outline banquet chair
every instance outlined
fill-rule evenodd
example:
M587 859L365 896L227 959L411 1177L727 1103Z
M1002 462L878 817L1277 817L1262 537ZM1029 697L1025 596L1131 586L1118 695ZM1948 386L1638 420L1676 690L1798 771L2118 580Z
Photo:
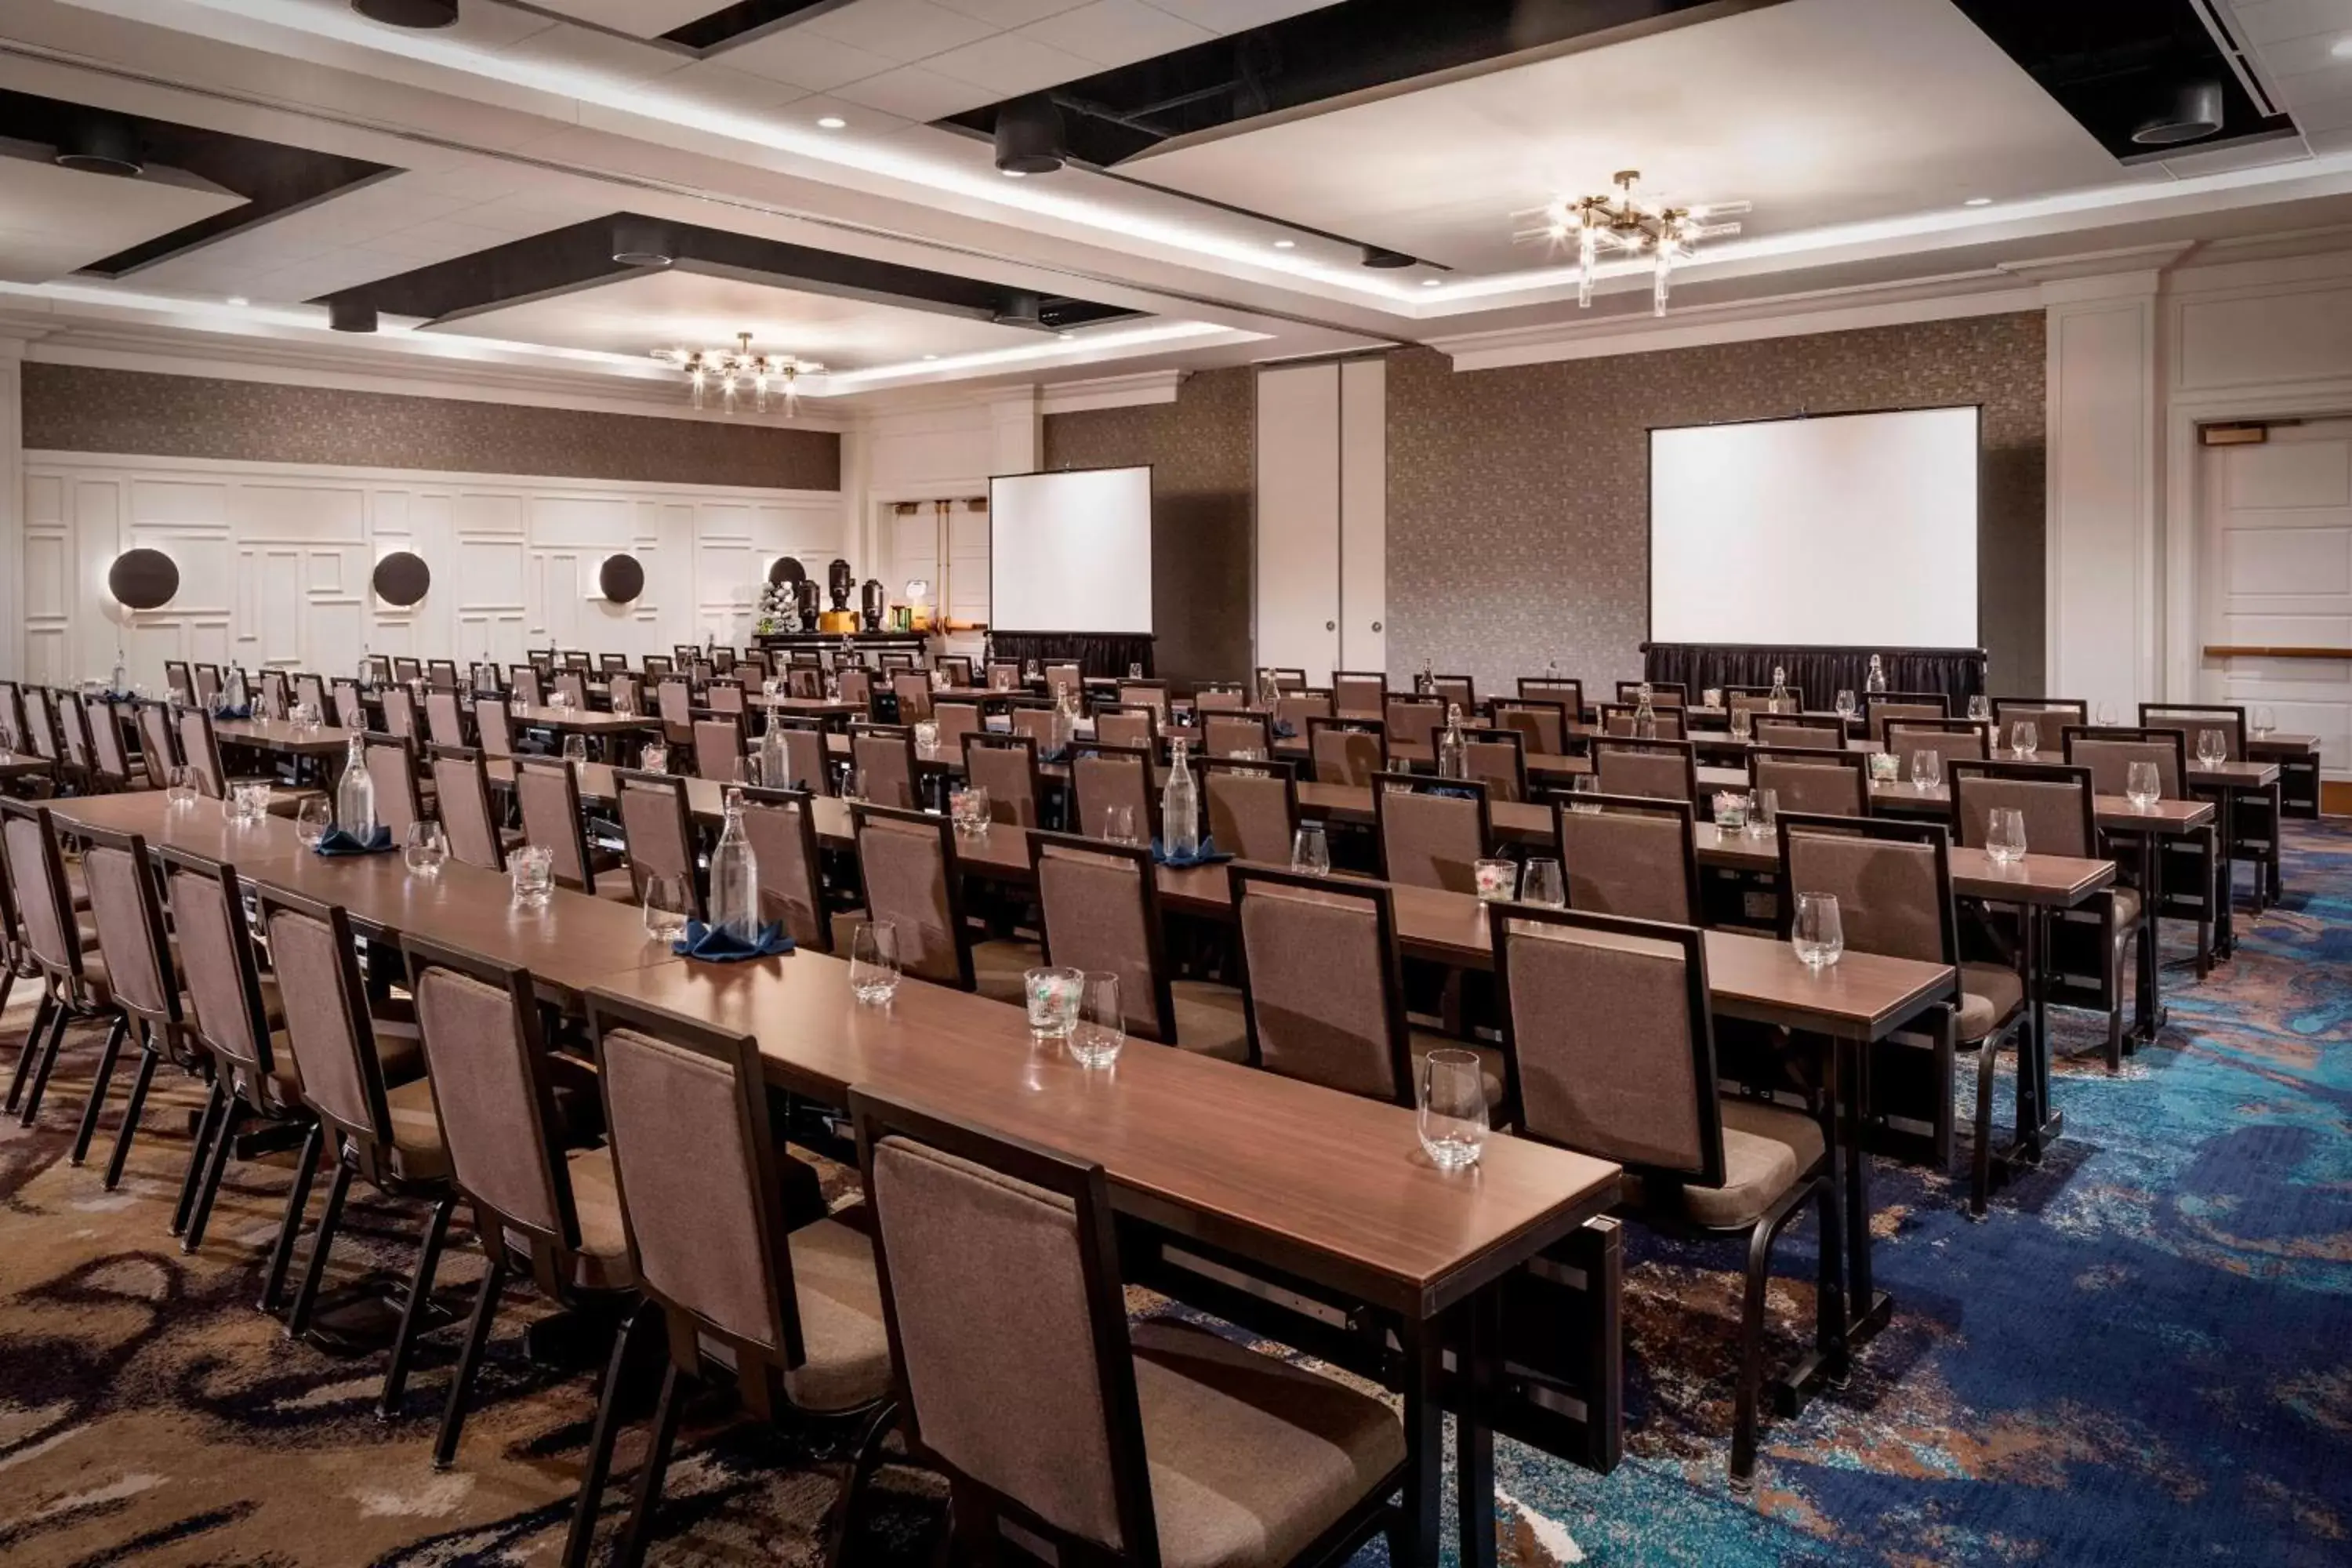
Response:
M1478 709L1474 678L1466 675L1444 675L1432 674L1428 681L1428 694L1450 705L1459 708L1466 718L1475 714Z
M1626 738L1633 736L1638 710L1635 706L1624 703L1604 703L1600 705L1599 715L1601 732L1605 736ZM1685 715L1679 707L1654 706L1652 716L1657 740L1678 741L1685 738Z
M824 687L824 672L821 668L795 663L785 671L787 695L796 699L817 700L822 698Z
M568 699L571 707L577 710L587 710L586 673L580 668L563 668L553 672L548 683L549 693Z
M195 691L191 668L186 660L165 660L164 666L167 691L176 694L184 703L194 700Z
M1759 749L1749 753L1752 787L1774 791L1776 811L1824 816L1858 817L1869 814L1869 794L1864 753L1840 751Z
M987 791L992 822L1025 829L1039 826L1042 796L1034 742L1026 736L967 732L961 740L967 782Z
M853 1089L850 1097L908 1450L949 1477L953 1534L944 1562L998 1563L1004 1520L1048 1543L1058 1562L1144 1568L1196 1563L1274 1568L1349 1562L1371 1537L1403 1526L1389 1499L1405 1480L1409 1449L1398 1414L1371 1394L1192 1324L1129 1321L1105 1170Z
M1230 758L1245 752L1260 758L1271 755L1272 739L1267 721L1262 716L1210 710L1202 713L1203 756L1210 758Z
M941 653L934 659L934 667L946 676L950 688L961 689L971 689L974 685L972 658L968 655Z
M647 680L656 681L676 673L676 665L673 656L647 654L642 661L643 673Z
M406 687L395 684L385 687L381 693L383 720L383 732L404 742L416 742L422 740L413 695Z
M1564 756L1573 718L1572 710L1562 703L1537 699L1495 700L1492 708L1493 724L1521 735L1527 752L1546 756Z
M506 872L505 840L493 810L483 752L463 748L435 746L429 750L430 769L436 784L436 806L450 854L462 863L499 873Z
M77 692L61 690L56 694L57 730L59 745L59 778L78 794L97 794L99 786L93 756L91 733L85 705Z
M2245 858L2257 868L2253 889L2258 910L2275 899L2281 870L2281 847L2278 830L2283 803L2282 783L2275 781L2258 790L2236 789L2227 827L2233 840L2225 847L2231 860ZM2247 761L2245 709L2238 705L2169 703L2139 704L2139 722L2142 728L2182 730L2185 755L2195 756L2201 733L2211 731L2220 734L2226 762ZM2235 880L2232 869L2225 879Z
M373 732L362 736L362 755L369 778L373 786L374 808L378 822L390 829L393 844L404 844L413 825L425 815L414 747L410 742Z
M1333 697L1328 689L1317 690L1300 688L1284 690L1276 700L1274 720L1278 737L1287 739L1304 734L1310 721L1317 718L1329 720L1335 717Z
M134 784L131 763L123 742L123 720L129 705L100 697L85 705L89 739L92 775L99 790L110 793L127 790Z
M988 731L981 708L974 702L950 700L936 702L933 707L933 720L938 726L937 746L940 751L953 752L961 750L963 737L969 734L986 734Z
M1601 793L1685 801L1696 805L1698 799L1694 746L1689 741L1638 741L1603 737L1591 742L1593 770Z
M258 674L256 699L256 716L275 720L283 720L287 716L288 687L285 672L274 668L265 668Z
M1247 1033L1241 991L1208 982L1173 979L1165 950L1156 869L1150 848L1040 831L1028 836L1031 869L1043 910L1039 963L1118 975L1124 1029L1130 1035L1227 1061L1242 1062L1247 1056Z
M513 704L526 708L545 707L545 692L538 665L527 663L510 667L509 691Z
M1135 834L1148 839L1160 836L1159 792L1154 786L1151 752L1144 750L1096 743L1073 746L1069 767L1075 815L1079 834L1090 838L1107 838L1108 813L1114 806L1128 806Z
M705 705L714 716L743 716L747 708L745 687L739 679L722 678L710 681L705 690Z
M213 663L199 663L194 666L196 705L208 709L216 702L223 686L223 679L220 666Z
M1846 747L1847 734L1845 721L1834 716L1787 715L1768 715L1759 711L1752 718L1751 741L1757 747L1787 749L1840 751Z
M915 809L919 802L919 773L910 728L901 727L856 726L850 732L852 763L856 771L858 798L878 805L903 810Z
M489 758L508 758L517 754L508 700L500 697L485 695L475 699L473 713L480 751Z
M2013 723L2023 721L2035 723L2044 746L2067 725L2087 726L2091 720L2090 706L2087 700L2022 697L1996 697L1989 700L1998 733L1995 744L2006 748Z
M1305 689L1308 684L1304 668L1282 667L1260 667L1255 673L1261 684L1268 678L1272 679L1277 694L1286 694Z
M19 1125L29 1128L36 1122L68 1027L77 1023L106 1023L110 1030L76 1150L85 1152L92 1116L104 1095L127 1028L128 1016L115 1007L110 971L101 953L93 957L75 908L76 897L66 868L54 820L48 806L14 799L0 799L0 839L17 940L16 958L30 967L41 988L33 1026L26 1035L9 1084L6 1108L19 1111Z
M51 694L46 688L28 684L21 689L25 721L18 726L19 750L53 762L59 761L61 755Z
M433 658L426 661L425 677L429 690L456 691L461 684L461 679L456 661L446 658Z
M685 678L674 676L662 679L656 691L657 716L661 721L663 737L668 745L677 748L690 748L693 743L694 706L690 683Z
M1745 711L1754 718L1771 716L1788 718L1802 716L1805 711L1805 691L1801 686L1784 685L1776 710L1772 686L1729 686L1724 690L1727 715Z
M1236 712L1250 706L1250 695L1247 689L1236 682L1203 682L1195 687L1192 696L1192 706L1196 716L1215 712Z
M931 717L932 699L929 678L919 671L902 670L890 675L890 689L898 705L898 722L908 725Z
M1617 684L1617 704L1630 710L1638 705L1641 688L1646 683L1650 688L1654 710L1662 711L1681 710L1686 706L1686 688L1681 683L1620 679Z
M1517 682L1518 699L1523 701L1548 701L1560 704L1571 722L1580 721L1585 707L1580 679L1547 676L1543 677L1519 677Z
M1027 736L1035 741L1042 755L1051 754L1056 744L1056 712L1049 703L1024 704L1013 706L1009 713L1011 732Z
M428 691L426 698L426 731L432 744L460 747L467 742L463 710L457 692L453 689L436 689ZM496 701L486 698L477 701Z
M607 676L614 673L626 672L632 668L627 655L612 653L599 653L596 661L599 672Z
M1942 693L1923 692L1874 694L1864 697L1866 731L1870 738L1884 744L1886 726L1889 722L1925 720L1941 721L1950 718L1949 699Z
M1306 725L1310 764L1317 783L1360 788L1369 786L1371 777L1390 766L1383 724L1375 720L1307 718Z
M1048 663L1045 669L1045 681L1048 694L1059 701L1068 692L1083 692L1084 678L1082 667L1076 663Z
M1488 855L1494 839L1486 786L1474 781L1383 772L1373 774L1370 784L1381 878L1391 883L1471 894L1476 893L1475 862Z
M824 797L835 795L833 764L828 750L827 733L821 721L785 719L772 720L782 741L790 776L789 781L763 781L768 788L787 787Z
M894 927L898 965L904 974L1018 1005L1025 1003L1024 972L1037 963L1036 945L1011 941L974 941L963 911L961 877L955 865L952 824L944 816L854 802L851 816L868 920Z
M1583 912L1685 925L1704 923L1701 881L1696 852L1693 806L1685 801L1588 794L1554 794L1554 840L1561 864L1568 907Z
M1154 710L1144 706L1100 708L1094 714L1095 739L1101 744L1157 750L1160 735L1160 721Z
M1519 1135L1624 1165L1627 1208L1668 1233L1738 1237L1748 1244L1728 1481L1742 1495L1753 1489L1762 1391L1764 1325L1773 1245L1810 1202L1817 1205L1820 1227L1812 1350L1843 1375L1846 1332L1840 1193L1821 1124L1807 1111L1719 1093L1704 933L1690 926L1512 905L1496 907L1490 927L1503 1034Z
M346 729L365 729L369 723L366 704L359 682L337 679L331 685L331 721L337 727Z
M2096 795L2122 796L2127 794L2130 765L2136 762L2154 764L2162 800L2187 799L2188 755L2185 731L2176 728L2084 727L2069 725L2061 731L2063 762L2089 768ZM2218 824L2210 824L2191 834L2160 838L2158 847L2160 901L2150 897L2151 889L2139 888L2150 917L2195 920L2198 927L2198 975L2202 980L2210 971L2217 902L2220 837ZM2136 853L2116 855L2120 874L2137 879L2140 866Z
M745 775L745 744L740 714L697 718L692 725L695 776L728 784L743 782Z
M796 789L748 787L741 792L743 829L753 852L760 898L760 920L762 924L780 924L796 944L829 953L837 950L835 916L824 889L822 855L814 828L814 794Z
M154 861L142 837L79 826L76 833L83 841L82 871L110 1002L137 1034L140 1057L102 1184L110 1192L118 1187L156 1068L166 1061L194 1077L209 1073L214 1063L187 1030L178 959L171 942ZM103 1102L106 1074L103 1068L94 1085L71 1163L83 1161ZM45 1021L37 1012L31 1038L37 1038Z
M649 877L659 876L679 879L686 891L692 917L705 918L704 895L698 877L695 838L687 781L675 775L614 769L613 774L616 810L631 878L631 899L641 903L646 896Z
M1294 765L1281 761L1236 761L1212 757L1202 763L1201 783L1210 835L1219 847L1243 859L1282 864L1289 860L1297 826L1297 786Z
M1464 730L1466 778L1486 784L1491 801L1517 803L1529 798L1525 738L1519 731L1508 729L1479 728Z
M622 669L607 676L607 707L614 714L640 715L645 712L643 688L636 676Z
M526 842L551 852L552 878L558 886L625 902L633 900L634 887L619 875L619 858L609 851L592 847L587 837L574 764L560 758L518 758L514 763L513 788Z
M1432 750L1447 717L1445 703L1437 698L1391 694L1385 700L1381 716L1391 748L1409 746Z
M1018 660L992 658L985 662L983 676L991 691L1010 691L1021 685L1021 666Z
M168 789L173 770L181 765L169 706L162 700L139 700L133 706L140 735L142 762L149 788Z
M364 656L363 662L367 672L366 682L373 687L389 684L394 679L393 662L390 656Z
M1899 759L1906 777L1912 777L1911 762L1915 754L1921 752L1935 753L1946 766L1959 761L1985 761L1990 757L1986 726L1968 720L1893 720L1885 725L1883 748Z
M1380 720L1383 718L1388 691L1387 678L1384 672L1333 671L1331 689L1337 715L1342 718Z
M392 679L394 683L404 686L423 680L424 673L422 662L414 657L394 657L392 661Z

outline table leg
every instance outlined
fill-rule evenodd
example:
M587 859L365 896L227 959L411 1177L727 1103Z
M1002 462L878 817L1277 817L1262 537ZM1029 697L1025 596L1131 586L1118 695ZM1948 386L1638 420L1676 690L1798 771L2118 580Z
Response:
M1439 1560L1440 1512L1444 1467L1442 1400L1439 1384L1442 1373L1442 1348L1435 1323L1407 1318L1399 1324L1403 1366L1404 1423L1409 1462L1403 1503L1404 1521L1402 1542L1405 1563L1414 1568L1434 1568Z
M1869 1342L1891 1319L1892 1298L1875 1290L1872 1268L1868 1165L1864 1124L1869 1093L1869 1058L1872 1042L1839 1040L1832 1045L1832 1054L1851 1051L1850 1069L1843 1075L1842 1108L1832 1112L1843 1119L1844 1130L1846 1261L1849 1293L1848 1348L1851 1352Z
M1457 1352L1456 1468L1458 1555L1463 1568L1496 1568L1497 1553L1495 1504L1493 1432L1486 1416L1495 1378L1494 1360L1499 1342L1499 1285L1489 1285L1462 1304L1463 1331Z
M2143 914L2142 954L2146 1003L2141 1015L2139 1032L2141 1039L2152 1042L2168 1020L2160 1000L2162 869L2158 837L2151 832L2139 835L2141 849L2141 890L2144 902Z
M2218 888L2215 910L2216 934L2215 946L2217 956L2226 960L2234 954L2234 852L2237 837L2233 820L2238 792L2234 786L2225 785L2220 791L2220 840L2214 858Z

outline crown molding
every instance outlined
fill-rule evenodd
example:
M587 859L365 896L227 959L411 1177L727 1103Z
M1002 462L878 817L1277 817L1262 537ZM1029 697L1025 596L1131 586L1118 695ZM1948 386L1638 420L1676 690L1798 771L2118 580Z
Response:
M1039 412L1049 415L1140 405L1174 404L1178 399L1179 388L1187 373L1176 368L1131 374L1046 384L1039 388Z

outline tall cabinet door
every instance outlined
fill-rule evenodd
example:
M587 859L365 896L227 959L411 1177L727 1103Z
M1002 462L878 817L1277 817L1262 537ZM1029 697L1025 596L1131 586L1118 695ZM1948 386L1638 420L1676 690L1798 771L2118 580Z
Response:
M1256 386L1256 658L1261 666L1303 668L1310 684L1328 685L1333 668L1341 668L1341 504L1340 370L1337 363L1264 369Z
M1339 520L1340 668L1355 671L1386 670L1385 549L1386 476L1385 435L1385 360L1370 358L1346 361L1339 365Z

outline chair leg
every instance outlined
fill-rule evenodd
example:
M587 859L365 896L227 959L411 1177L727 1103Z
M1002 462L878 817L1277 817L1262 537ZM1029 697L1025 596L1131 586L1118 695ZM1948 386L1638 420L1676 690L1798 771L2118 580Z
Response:
M226 1098L186 1232L181 1240L184 1253L192 1254L200 1247L235 1144L236 1134L248 1110L245 1102L233 1095Z
M850 1458L842 1490L832 1520L824 1563L825 1568L841 1568L847 1557L850 1540L858 1518L858 1506L880 1460L883 1444L898 1418L897 1405L886 1400L867 1423Z
M213 1131L226 1103L224 1081L215 1074L194 1133L187 1169L171 1227L171 1235L184 1235L201 1183Z
M457 1200L454 1191L437 1201L427 1221L376 1412L380 1420L390 1420L397 1416L416 1339L427 1309L446 1231Z
M1769 1215L1758 1221L1751 1234L1742 1317L1740 1361L1728 1483L1735 1492L1745 1494L1751 1490L1758 1443L1759 1401L1761 1380L1761 1339L1768 1286L1772 1218Z
M54 996L45 987L37 1003L36 1012L13 1070L5 1103L7 1111L14 1112L19 1109L30 1067L39 1056L56 1004ZM7 972L13 984L14 970Z
M313 1241L313 1247L284 1331L288 1339L299 1339L309 1328L332 1244L340 1227L341 1218L354 1169L336 1151L335 1170Z
M674 1358L667 1363L646 1455L639 1471L625 1534L614 1560L614 1568L641 1568L650 1540L651 1517L658 1506L678 1419L677 1395L680 1374Z
M129 1027L129 1015L119 1013L104 1045L69 1157L69 1164L78 1167L84 1163L104 1105L106 1096Z
M666 1346L666 1320L658 1308L643 1303L626 1317L616 1333L600 1391L582 1483L563 1551L562 1568L585 1568L593 1545L596 1521L620 1425L619 1412L633 1365L649 1343Z
M159 1061L159 1056L148 1042L142 1026L142 1056L133 1079L129 1098L102 1184L105 1190L112 1191L119 1187L131 1142L143 1112L144 1102Z
M1981 1219L1985 1216L1990 1191L1994 1099L1997 1080L1999 1035L1987 1036L1979 1044L1979 1079L1974 1121L1974 1141L1969 1215L1972 1219Z
M503 1254L494 1254L489 1259L453 1378L433 1457L434 1468L444 1471L451 1467L462 1431L467 1405L505 1282L507 1268Z
M278 1237L266 1272L264 1288L257 1306L261 1312L274 1315L282 1298L284 1283L298 1237L304 1221L320 1150L326 1135L325 1123L314 1121L308 1131L298 1162Z
M50 1028L28 1086L19 1118L20 1127L31 1127L35 1122L62 1047L63 1040L71 1018L68 1009L61 1003L53 1009Z

